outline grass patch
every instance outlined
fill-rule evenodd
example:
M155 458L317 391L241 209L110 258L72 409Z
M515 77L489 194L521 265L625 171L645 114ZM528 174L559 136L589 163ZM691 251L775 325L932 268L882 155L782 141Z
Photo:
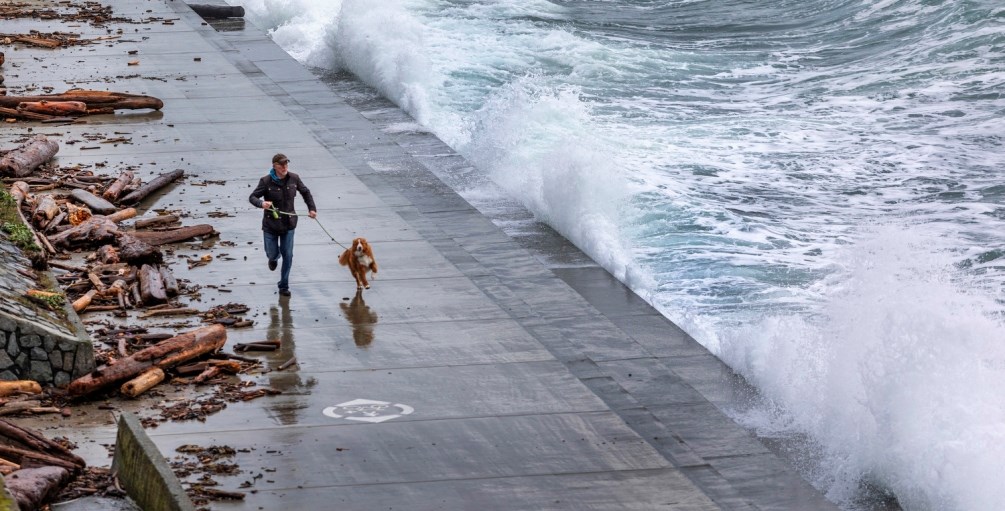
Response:
M62 311L63 307L66 302L66 296L60 292L56 291L29 290L26 295L33 300L45 306L53 311Z
M17 213L17 203L13 196L6 190L0 190L0 229L6 234L8 239L23 251L28 252L39 252L41 251L30 228L22 223Z

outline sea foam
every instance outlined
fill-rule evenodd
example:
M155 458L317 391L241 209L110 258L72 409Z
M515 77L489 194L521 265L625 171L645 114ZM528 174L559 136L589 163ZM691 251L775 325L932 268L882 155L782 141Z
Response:
M749 412L742 420L765 435L808 434L821 444L823 470L818 473L819 483L830 491L828 496L839 502L852 503L863 479L891 490L907 510L994 510L1005 500L1005 488L993 477L1005 456L1005 407L1001 406L1001 389L1005 388L1005 345L1001 341L1000 308L972 278L951 271L955 257L942 240L911 226L884 226L842 252L840 259L848 270L828 285L814 316L774 315L718 334L718 355L759 388L773 413ZM932 246L941 246L947 250L932 255Z

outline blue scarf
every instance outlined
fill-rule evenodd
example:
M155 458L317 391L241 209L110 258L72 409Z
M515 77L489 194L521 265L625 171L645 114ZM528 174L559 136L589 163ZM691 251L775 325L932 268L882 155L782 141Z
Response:
M273 182L277 184L282 184L281 180L278 176L275 169L274 168L270 168L269 174Z

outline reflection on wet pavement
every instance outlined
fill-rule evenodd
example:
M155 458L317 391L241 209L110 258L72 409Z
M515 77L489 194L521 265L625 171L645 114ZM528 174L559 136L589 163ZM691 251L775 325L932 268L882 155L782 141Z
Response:
M353 336L354 341L357 347L366 348L374 341L374 332L373 327L378 322L378 317L377 313L367 306L363 298L363 291L358 289L355 295L348 304L344 302L340 303L340 307L344 315L352 326Z
M285 393L298 393L303 387L298 365L294 364L284 370L279 370L281 366L295 356L294 329L289 297L280 297L278 304L269 307L269 324L266 332L267 340L280 340L280 348L264 361L269 371L268 375L270 387ZM273 402L266 406L273 412L273 417L281 424L296 424L299 419L297 413L302 406L290 407L288 403Z
M289 305L289 297L280 297L279 306L271 305L269 311L269 325L267 329L267 341L280 340L280 346L277 352L278 356L270 358L267 363L270 370L278 370L281 365L295 355L294 333L293 321ZM288 390L281 387L280 390Z

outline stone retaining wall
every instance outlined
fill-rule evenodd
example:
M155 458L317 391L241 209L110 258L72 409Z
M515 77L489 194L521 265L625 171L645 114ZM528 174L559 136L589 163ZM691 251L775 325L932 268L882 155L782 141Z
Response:
M39 276L38 281L26 275L32 273L30 263L21 253L19 249L7 241L0 239L0 380L34 380L44 385L65 386L71 381L94 370L95 364L92 344L88 335L78 317L68 303L64 305L63 310L55 311L34 303L23 296L28 289L40 289L54 280L49 272L35 272Z

